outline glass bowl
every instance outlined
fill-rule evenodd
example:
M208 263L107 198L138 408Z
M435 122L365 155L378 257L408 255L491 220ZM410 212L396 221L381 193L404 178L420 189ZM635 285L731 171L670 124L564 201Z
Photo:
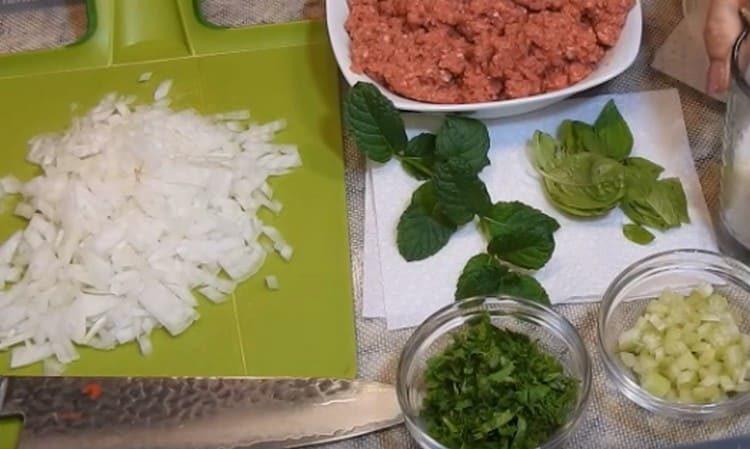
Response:
M720 402L704 404L685 404L658 398L639 386L635 374L622 363L617 353L618 338L623 331L630 329L642 314L648 302L656 297L667 287L684 295L702 284L711 284L715 291L725 296L741 321L737 323L743 333L750 333L750 268L737 260L717 253L694 249L681 249L656 254L638 261L627 268L610 284L602 299L598 325L598 343L606 371L618 390L637 405L663 416L676 418L700 420L727 417L747 408L750 404L750 393L738 394Z
M452 335L462 330L474 319L486 312L490 315L492 323L498 327L525 334L538 341L541 348L556 358L562 365L568 375L580 382L576 401L566 423L540 448L546 449L558 447L566 441L578 423L587 403L591 382L591 363L587 352L580 337L572 325L564 318L549 308L530 301L508 297L479 297L456 302L436 312L418 327L407 342L399 362L397 377L397 393L407 429L420 446L427 449L447 449L428 434L425 423L420 419L420 411L425 392L424 374L428 359L442 352L452 341Z

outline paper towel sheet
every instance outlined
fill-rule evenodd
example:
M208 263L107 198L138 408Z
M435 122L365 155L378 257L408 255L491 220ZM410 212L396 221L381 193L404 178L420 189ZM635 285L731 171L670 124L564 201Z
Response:
M376 214L374 201L372 175L372 171L368 169L365 182L365 206L364 235L364 260L363 287L364 296L362 314L363 318L385 318L385 309L378 239Z
M628 265L650 254L676 248L693 248L716 249L708 212L692 160L678 95L676 89L566 101L543 111L519 117L487 121L492 145L489 155L492 164L480 174L494 201L520 200L556 218L562 227L555 235L557 246L552 259L536 276L547 290L553 303L597 300L616 275ZM547 201L534 171L527 158L526 143L537 128L552 133L563 119L570 118L593 122L609 98L614 99L633 132L635 140L634 155L644 156L665 167L664 176L680 176L688 198L691 224L658 235L654 243L641 247L624 238L621 228L627 220L618 209L606 217L588 221L571 219L556 211ZM364 297L370 311L377 310L378 301L384 303L388 327L392 329L414 326L441 307L453 301L456 282L463 267L470 257L483 251L486 244L473 223L463 226L439 253L423 261L406 263L397 251L396 227L401 214L408 204L412 193L420 183L406 174L397 162L371 166L372 186L367 191L367 205L374 204L383 291L365 289ZM410 136L437 128L441 119L422 116L408 116L407 129ZM379 269L374 257L365 258L365 272Z

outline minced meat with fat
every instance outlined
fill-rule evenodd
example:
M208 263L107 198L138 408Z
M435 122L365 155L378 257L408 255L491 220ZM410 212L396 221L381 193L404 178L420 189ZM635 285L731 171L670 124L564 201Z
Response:
M435 103L470 103L523 97L563 88L580 81L592 72L603 57L606 50L617 42L627 15L636 0L349 0L350 12L346 25L351 41L352 71L365 73L400 95L417 100Z

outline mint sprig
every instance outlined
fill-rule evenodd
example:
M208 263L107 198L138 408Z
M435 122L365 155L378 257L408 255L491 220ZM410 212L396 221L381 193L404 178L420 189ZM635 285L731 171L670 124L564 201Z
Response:
M459 157L455 157L438 163L433 179L436 190L436 195L447 217L458 226L471 222L476 215L483 215L491 208L491 200L485 185L471 166L466 160Z
M487 154L490 146L489 134L485 125L480 121L468 118L453 116L448 116L437 133L436 146L436 155L443 160L454 158L463 159L475 173L479 173L484 167L490 164Z
M409 175L425 182L415 191L408 206L401 216L397 228L397 244L400 255L407 261L423 260L439 252L459 228L479 218L477 223L488 243L488 253L471 258L458 282L455 298L484 295L512 295L548 303L547 293L535 279L519 269L535 270L544 266L551 258L555 245L553 234L560 227L556 220L520 202L501 202L493 204L485 185L478 175L490 163L487 155L490 145L489 131L482 122L471 118L448 116L436 134L423 133L407 141L403 120L391 102L369 83L357 83L349 92L344 101L344 122L360 151L372 160L384 163L395 157ZM544 147L544 169L558 167L559 144L552 136L539 135Z
M524 298L545 304L549 304L549 298L543 287L532 277L526 274L516 272L505 265L494 255L483 253L472 257L467 263L459 278L455 294L457 300L471 297L505 295Z
M403 155L400 158L402 166L408 173L417 179L422 180L426 180L432 177L436 160L435 150L436 142L436 135L429 133L423 133L409 140Z
M397 244L400 254L408 261L422 260L435 254L446 245L453 234L457 230L457 226L448 219L438 205L434 182L428 181L419 187L412 196L411 203L402 215L397 227Z
M404 127L403 121L392 103L380 93L375 86L365 83L359 83L359 87L350 91L344 106L344 121L356 141L358 148L372 160L383 163L389 161L394 155L403 153L407 145L407 138Z

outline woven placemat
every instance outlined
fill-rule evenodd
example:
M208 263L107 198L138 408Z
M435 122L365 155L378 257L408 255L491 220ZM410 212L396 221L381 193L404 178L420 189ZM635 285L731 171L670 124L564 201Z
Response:
M595 345L598 304L556 306L557 310L567 317L581 333L594 362L594 384L587 413L580 427L566 447L573 448L606 448L643 449L734 436L750 430L750 416L705 423L689 423L659 418L635 406L614 390L605 375ZM694 90L653 70L649 66L655 51L681 19L680 0L643 0L644 20L644 36L639 57L629 70L612 81L585 94L594 95L674 88L679 91L694 159L709 207L714 211L718 204L719 162L724 109L723 105ZM364 160L349 141L345 138L346 173L351 251L357 313L358 358L360 377L393 382L399 353L410 334L409 330L387 331L384 320L366 320L361 317L364 217ZM72 42L85 31L85 10L73 0L70 5L51 8L42 13L16 12L0 18L0 52L21 51ZM205 0L200 8L207 20L225 26L244 26L263 23L275 23L322 16L321 0ZM387 431L331 445L331 449L411 448L416 445L401 426Z

